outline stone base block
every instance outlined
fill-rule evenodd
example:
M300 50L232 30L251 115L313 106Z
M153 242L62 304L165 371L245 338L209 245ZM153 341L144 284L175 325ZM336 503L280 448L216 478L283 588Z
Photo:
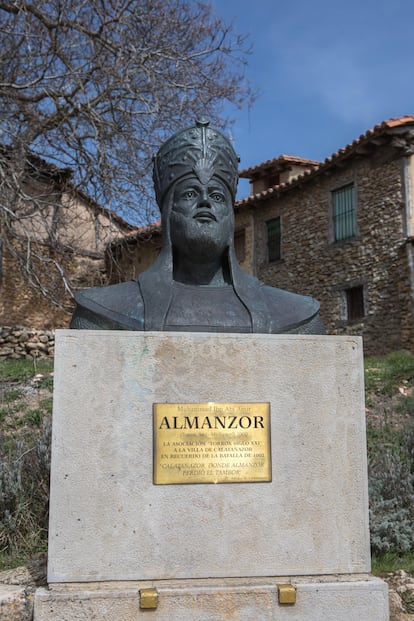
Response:
M61 330L56 336L48 575L48 583L209 579L307 575L369 575L370 563L362 344L360 337L239 334L177 333ZM272 481L256 482L156 485L153 481L154 449L153 404L209 403L270 403ZM205 447L209 450L232 443L216 429ZM190 453L193 448L175 448L176 463L185 468L178 451ZM251 436L245 438L248 450L254 450Z
M279 604L278 584L287 582L286 578L282 579L271 578L260 580L233 581L229 579L198 582L190 580L143 583L126 582L118 583L60 584L46 589L38 589L36 593L34 621L106 621L111 618L126 621L199 621L274 621L389 621L387 585L380 579L370 577L363 580L320 581L320 578L294 579L288 581L296 587L296 604ZM153 610L140 609L140 590L149 587L156 588L158 592L158 607Z

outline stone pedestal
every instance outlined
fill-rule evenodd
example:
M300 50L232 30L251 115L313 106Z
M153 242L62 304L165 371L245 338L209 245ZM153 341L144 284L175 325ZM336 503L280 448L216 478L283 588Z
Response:
M370 577L365 426L361 338L355 337L219 334L194 334L79 331L59 331L56 340L55 380L48 577L49 589L36 592L35 621L107 619L173 621L263 620L386 621L388 617L386 584ZM213 402L270 402L272 481L260 483L153 485L153 403ZM156 610L141 610L139 591L156 587L159 601ZM280 604L277 585L290 583L296 587L296 604Z

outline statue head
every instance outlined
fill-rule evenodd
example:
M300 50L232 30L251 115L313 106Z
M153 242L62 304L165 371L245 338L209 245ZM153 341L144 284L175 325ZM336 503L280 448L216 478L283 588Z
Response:
M234 224L234 203L238 178L238 158L229 140L219 131L209 127L209 123L205 121L197 121L195 126L179 131L163 144L154 160L154 183L157 200L161 211L163 235L163 256L165 260L173 261L175 268L182 259L195 262L204 262L220 258L223 267L228 270L229 254L233 246Z

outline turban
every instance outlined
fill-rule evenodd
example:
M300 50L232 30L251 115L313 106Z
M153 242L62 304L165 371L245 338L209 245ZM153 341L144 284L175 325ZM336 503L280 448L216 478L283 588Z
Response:
M154 186L158 205L162 210L163 200L171 186L184 177L190 174L194 174L205 184L214 176L221 180L229 189L234 200L236 194L238 178L238 166L239 158L229 140L219 131L209 127L209 121L197 121L194 126L179 131L163 144L154 158L154 168L153 172Z

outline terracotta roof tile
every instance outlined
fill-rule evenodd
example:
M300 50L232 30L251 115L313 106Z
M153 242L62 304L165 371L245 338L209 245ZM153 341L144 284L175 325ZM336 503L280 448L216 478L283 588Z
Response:
M256 172L277 166L278 164L289 163L297 164L307 166L316 166L320 164L320 162L316 160L312 160L296 156L292 156L284 154L277 157L266 161L260 164L239 171L239 177L244 178L249 178Z
M115 239L111 242L111 246L117 245L132 240L140 238L145 238L149 237L154 234L161 234L161 222L162 221L158 220L154 222L147 225L135 227L134 229L123 236Z
M414 124L414 115L405 115L405 116L388 119L376 125L360 136L351 143L335 152L320 163L311 170L306 171L288 182L271 187L256 194L241 199L236 203L236 207L247 205L266 199L279 192L293 187L305 181L309 178L317 175L335 164L341 160L353 155L359 147L370 142L374 138L387 133L387 130L394 130L399 127L409 126L410 124ZM267 162L256 167L246 169L249 171L263 167ZM275 162L280 158L275 158ZM312 160L303 160L309 162ZM272 163L272 160L267 161Z

